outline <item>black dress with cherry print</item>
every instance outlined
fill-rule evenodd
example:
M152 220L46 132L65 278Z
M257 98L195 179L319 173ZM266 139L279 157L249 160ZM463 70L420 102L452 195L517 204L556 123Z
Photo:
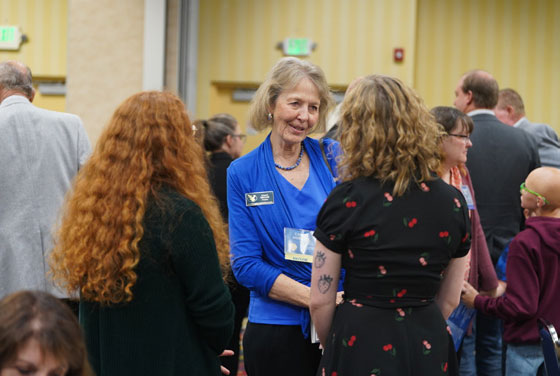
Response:
M443 272L451 259L466 255L470 247L470 227L466 202L458 190L439 179L419 184L413 183L402 197L392 197L393 184L382 184L375 178L361 178L340 184L332 191L318 215L315 237L329 249L342 255L342 267L347 269L344 284L345 302L337 307L323 357L318 372L319 376L376 375L382 376L435 375L457 375L457 364L453 343L446 324L435 302Z

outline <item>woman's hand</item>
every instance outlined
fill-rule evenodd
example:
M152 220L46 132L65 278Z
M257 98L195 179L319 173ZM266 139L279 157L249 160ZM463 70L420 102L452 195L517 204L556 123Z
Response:
M343 303L344 301L344 291L338 291L336 295L336 304L337 306Z
M234 355L234 351L227 349L226 349L218 356L232 356ZM221 368L221 373L224 375L230 375L230 371L226 368L224 366L220 366Z
M463 287L461 297L462 300L465 305L470 308L474 308L474 301L476 297L479 293L473 286L466 281L463 282Z
M480 295L487 296L494 298L502 296L505 292L507 285L507 283L503 281L499 280L498 285L495 289L486 291L480 291Z

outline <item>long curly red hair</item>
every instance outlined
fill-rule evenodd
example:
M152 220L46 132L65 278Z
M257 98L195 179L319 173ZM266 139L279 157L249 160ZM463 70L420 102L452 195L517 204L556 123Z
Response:
M80 292L83 299L108 304L113 304L130 301L133 297L131 289L137 280L135 269L141 256L138 246L144 232L142 224L148 197L156 197L162 187L168 187L195 202L201 209L213 232L220 261L225 270L228 260L228 239L216 199L209 196L210 189L204 162L204 151L193 135L192 126L183 104L178 97L170 93L151 91L136 94L124 101L116 110L101 136L91 157L77 175L72 191L67 198L51 258L51 272L56 283L70 293Z

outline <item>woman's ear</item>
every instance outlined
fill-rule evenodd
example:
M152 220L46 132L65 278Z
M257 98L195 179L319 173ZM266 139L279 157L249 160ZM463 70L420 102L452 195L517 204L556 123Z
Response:
M226 145L228 149L229 151L229 149L233 143L233 136L231 134L227 134L224 140L225 147Z

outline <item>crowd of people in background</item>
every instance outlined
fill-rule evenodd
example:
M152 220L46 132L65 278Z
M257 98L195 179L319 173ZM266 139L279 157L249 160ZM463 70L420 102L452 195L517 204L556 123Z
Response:
M19 61L0 62L0 345L0 376L43 375L57 376L196 375L237 375L241 349L247 376L438 375L484 376L546 375L537 322L542 319L560 329L560 206L560 141L551 126L529 122L521 96L513 89L501 89L491 73L476 69L463 74L455 89L454 107L427 108L420 95L397 78L377 74L355 78L336 110L324 72L317 64L287 56L274 65L254 95L249 112L250 127L269 134L259 146L242 156L246 136L236 118L225 113L191 122L183 102L174 94L149 90L132 95L115 110L93 150L79 117L34 107L32 71ZM494 268L505 259L505 277Z

